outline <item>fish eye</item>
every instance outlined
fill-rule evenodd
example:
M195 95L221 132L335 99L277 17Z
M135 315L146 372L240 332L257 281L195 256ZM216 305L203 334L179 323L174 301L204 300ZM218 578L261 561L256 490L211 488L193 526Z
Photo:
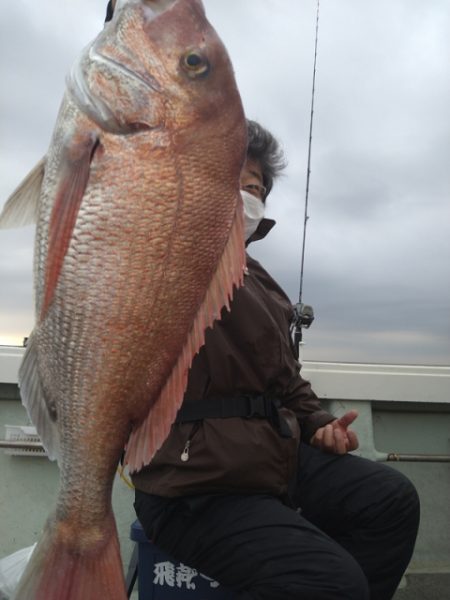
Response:
M190 77L198 77L206 75L209 71L210 67L209 62L202 52L196 49L191 49L184 54L181 59L181 65Z

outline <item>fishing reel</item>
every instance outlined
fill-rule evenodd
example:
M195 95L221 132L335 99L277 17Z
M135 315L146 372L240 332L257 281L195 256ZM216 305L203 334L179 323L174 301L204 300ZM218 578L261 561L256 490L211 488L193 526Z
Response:
M304 328L308 329L314 320L314 312L312 306L301 303L296 303L293 307L294 312L293 321L292 321L295 327Z
M312 306L302 303L298 303L293 306L293 317L291 323L291 332L293 333L293 337L294 345L297 350L302 340L302 330L309 328L314 320L314 312Z

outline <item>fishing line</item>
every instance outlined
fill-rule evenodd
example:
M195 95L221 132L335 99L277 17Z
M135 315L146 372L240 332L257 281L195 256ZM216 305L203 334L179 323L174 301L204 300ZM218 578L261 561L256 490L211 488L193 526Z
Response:
M119 475L122 480L130 489L134 490L135 488L132 482L127 476L125 473L125 468L121 465L117 466L117 471Z

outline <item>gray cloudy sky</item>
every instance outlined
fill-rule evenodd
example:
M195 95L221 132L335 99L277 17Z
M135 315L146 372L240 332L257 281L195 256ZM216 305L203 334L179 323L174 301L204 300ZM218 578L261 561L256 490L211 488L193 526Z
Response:
M449 197L450 3L446 0L321 0L312 165L303 300L315 308L316 320L305 336L304 358L311 360L436 364L450 364L450 206ZM204 0L207 13L231 54L247 115L267 126L282 142L290 165L270 196L268 212L279 223L267 239L254 245L250 251L274 275L295 302L298 296L316 4L315 0ZM102 27L106 0L25 0L3 3L0 25L0 205L46 151L64 88L64 78L74 58ZM0 343L20 343L33 325L31 268L33 228L0 232Z

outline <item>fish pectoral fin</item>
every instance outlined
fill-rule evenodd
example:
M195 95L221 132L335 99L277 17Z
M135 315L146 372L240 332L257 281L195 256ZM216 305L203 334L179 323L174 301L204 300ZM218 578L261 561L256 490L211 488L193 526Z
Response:
M126 449L125 460L131 472L137 471L149 463L166 438L182 403L187 384L188 374L193 358L205 342L205 330L213 324L215 320L220 318L221 311L224 306L229 310L234 288L242 286L246 262L244 240L244 224L242 202L239 198L233 223L228 240L200 307L181 353L159 397L150 409L146 418L132 430Z
M43 299L41 309L40 320L44 317L51 302L59 277L64 259L68 249L80 207L89 178L91 163L96 150L99 146L99 139L89 131L81 141L63 150L63 154L61 168L62 174L56 190L55 198L50 218L48 237L49 236Z
M0 216L0 228L13 228L20 227L36 223L39 201L45 169L45 157L43 157L10 196L7 201Z
M39 376L37 354L37 347L34 341L34 334L32 333L28 340L24 357L19 370L19 385L22 402L37 432L48 455L51 460L58 460L59 456L59 434L57 424L57 416L56 411L47 399Z

